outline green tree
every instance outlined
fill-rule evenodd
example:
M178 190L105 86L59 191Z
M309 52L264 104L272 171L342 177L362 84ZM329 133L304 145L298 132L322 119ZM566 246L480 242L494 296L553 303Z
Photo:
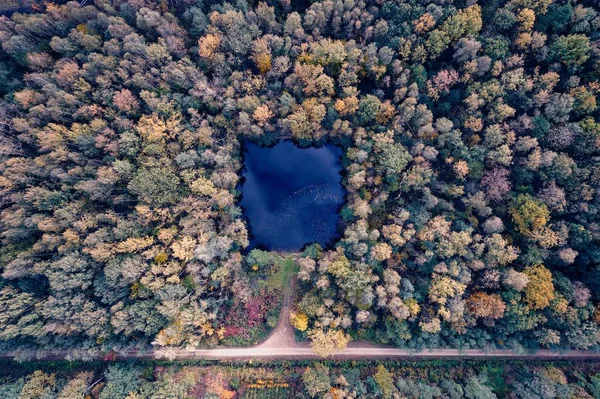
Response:
M476 35L482 28L481 7L476 4L461 10L457 13L450 16L447 20L443 22L439 29L433 30L425 43L431 58L436 58L451 44L455 42L462 37L466 35Z
M302 379L305 388L311 397L316 397L320 394L327 392L331 387L331 383L329 373L329 368L320 363L315 363L307 368L302 375Z
M549 53L552 58L570 67L576 65L580 65L586 62L589 58L589 54L591 50L589 38L585 35L581 34L572 34L574 35L560 36L554 41L550 47Z
M129 394L137 392L141 385L142 381L141 377L142 373L140 369L134 366L123 364L125 365L113 365L108 367L105 372L106 383L99 396L99 399L121 399L126 398Z
M469 399L496 399L497 395L493 393L492 389L487 385L487 378L481 374L480 376L474 377L469 378L464 388L465 397Z
M390 176L395 176L401 173L412 159L411 155L408 152L401 144L396 144L392 145L386 146L379 157L379 167L381 171Z
M177 200L180 180L170 167L159 167L157 168L143 168L138 171L128 185L128 189L133 193L137 195L139 199L147 203L158 206L162 206L173 203Z
M530 237L534 236L534 234L541 231L546 225L550 219L550 213L546 205L535 199L531 196L527 194L520 194L514 202L509 211L518 230L524 235Z
M251 267L256 266L261 269L263 269L276 263L277 262L281 261L281 257L277 253L273 252L265 251L258 249L253 249L246 258L246 263Z
M374 121L376 118L381 106L381 101L376 97L372 95L366 95L360 99L359 104L358 110L355 115L355 120L357 124L362 125L366 125Z

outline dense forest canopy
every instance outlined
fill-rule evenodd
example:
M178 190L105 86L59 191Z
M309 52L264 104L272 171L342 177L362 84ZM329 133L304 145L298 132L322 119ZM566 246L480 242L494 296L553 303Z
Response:
M238 203L242 139L264 144L290 138L302 145L333 143L342 147L346 203L340 212L345 224L343 236L331 249L309 246L297 259L299 290L292 320L301 337L310 339L322 355L345 346L350 337L409 347L567 347L591 350L600 347L600 262L599 239L600 128L597 98L600 88L600 8L595 0L332 0L314 1L97 0L86 3L46 4L37 12L0 17L0 274L0 340L2 348L72 348L108 351L134 347L213 346L233 338L256 339L250 329L272 322L279 292L272 287L280 255L256 250L244 255L248 242L247 227Z

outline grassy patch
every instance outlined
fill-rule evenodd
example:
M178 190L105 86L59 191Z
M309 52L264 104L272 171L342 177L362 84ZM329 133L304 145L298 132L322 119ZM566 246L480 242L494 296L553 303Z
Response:
M268 276L267 283L268 287L277 288L283 290L286 285L289 284L294 274L297 273L299 268L296 262L289 256L276 263L273 267L272 273Z

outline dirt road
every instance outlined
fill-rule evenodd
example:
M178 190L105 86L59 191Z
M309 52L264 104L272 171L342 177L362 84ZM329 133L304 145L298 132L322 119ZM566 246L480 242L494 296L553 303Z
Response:
M484 351L473 349L461 351L454 349L434 349L417 352L401 349L365 346L355 342L343 351L333 356L333 360L410 360L447 359L511 359L534 360L600 360L600 353L589 351L576 350L561 352L541 350L533 354L517 354L509 350ZM177 349L166 351L128 351L117 354L110 360L129 360L133 359L144 360L160 359L177 360L207 360L230 361L261 360L309 360L318 358L306 344L302 343L290 347L268 348L258 346L246 348L189 349ZM68 350L45 350L38 352L33 360L46 361L68 360L73 358L74 351ZM105 360L105 354L97 353L86 356L85 360ZM0 358L7 359L12 359L16 353L1 353Z
M289 283L284 287L283 294L283 300L282 307L280 311L278 323L267 339L256 347L264 350L282 348L291 348L296 347L297 344L295 338L294 329L290 322L290 315L292 310L293 300L293 295L296 282L296 278L292 278Z
M293 328L290 324L289 319L292 306L295 280L291 280L284 291L284 298L278 324L268 338L262 343L253 347L239 348L193 349L179 349L153 350L144 352L135 350L115 354L111 359L120 360L138 359L143 360L159 359L180 360L207 360L230 361L259 360L303 360L318 359L306 342L299 343L295 341ZM450 349L431 349L418 352L409 350L377 346L369 343L351 342L346 349L331 358L338 360L376 360L389 359L400 360L453 359L496 359L575 360L600 359L600 352L576 350L558 352L547 350L540 350L533 354L518 354L510 350L502 350L486 351L475 349L464 350ZM76 350L42 350L36 352L34 356L35 360L46 361L67 360L82 357ZM88 360L99 360L106 359L106 353L88 353L84 358ZM14 352L0 353L0 359L11 359L20 354Z

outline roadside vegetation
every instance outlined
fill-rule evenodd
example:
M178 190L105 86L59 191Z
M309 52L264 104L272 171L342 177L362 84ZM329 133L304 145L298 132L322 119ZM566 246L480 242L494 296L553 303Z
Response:
M144 363L118 363L94 367L83 365L65 368L61 363L43 365L45 371L35 370L36 364L4 369L0 381L0 397L15 399L41 398L50 399L184 399L193 398L216 399L239 398L243 399L296 398L382 398L431 399L440 398L493 399L498 398L527 399L534 398L555 399L563 398L592 399L600 396L600 366L596 363L549 363L493 361L489 362L382 362L378 363L358 362L288 362L276 365L250 364L226 365L195 364L179 365Z

